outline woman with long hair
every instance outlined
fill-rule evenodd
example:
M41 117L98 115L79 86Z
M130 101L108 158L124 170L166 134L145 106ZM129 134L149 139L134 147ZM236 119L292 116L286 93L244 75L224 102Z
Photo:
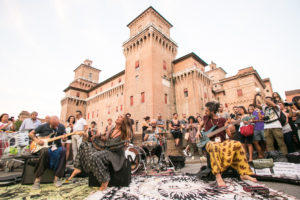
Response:
M87 142L83 142L80 146L79 151L74 162L74 170L71 176L66 180L69 181L83 170L87 173L92 173L96 177L98 181L101 185L99 189L102 191L106 189L110 180L110 175L108 165L112 164L114 171L119 171L122 167L125 160L125 156L124 149L125 143L129 140L131 136L131 132L130 127L131 126L130 119L124 115L120 115L116 121L116 125L105 138L101 137L99 139L98 135L92 139L92 143Z
M178 118L178 114L176 113L173 114L173 120L172 118L170 125L169 123L169 127L171 130L171 134L172 134L175 141L175 146L179 146L180 141L182 137L181 126L181 124Z
M282 101L281 97L278 92L273 92L272 97L276 104L277 103L278 103Z
M71 136L66 137L68 138L62 140L62 144L66 149L66 160L67 162L70 154L70 148L72 141ZM76 121L75 118L76 117L72 115L70 116L69 116L67 120L66 131L67 134L73 132L73 127Z
M147 129L150 128L150 118L151 117L147 116L144 118L144 122L142 124L142 141L144 141L144 138L146 134Z
M246 108L243 106L239 106L239 113L241 117L240 127L239 134L240 139L239 140L242 144L243 147L246 153L247 151L249 155L249 162L252 162L253 158L253 135L249 136L245 136L241 134L241 128L248 125L252 122L252 118L248 115ZM248 148L248 152L247 150Z

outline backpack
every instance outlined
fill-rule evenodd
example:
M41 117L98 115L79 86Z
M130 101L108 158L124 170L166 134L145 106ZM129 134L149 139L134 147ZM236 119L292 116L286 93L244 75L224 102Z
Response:
M277 111L273 108L277 116L280 123L281 123L282 127L286 124L286 119L287 121L286 115L281 111L280 110L280 115L279 117Z

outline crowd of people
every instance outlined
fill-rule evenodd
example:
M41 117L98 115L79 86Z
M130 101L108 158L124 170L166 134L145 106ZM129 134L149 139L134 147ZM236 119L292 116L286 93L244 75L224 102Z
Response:
M205 106L205 115L201 116L198 112L195 116L180 115L174 113L172 119L165 121L160 113L155 120L146 115L142 124L142 136L143 148L147 154L157 156L159 161L164 148L164 133L169 131L174 139L175 147L182 148L185 156L193 160L197 152L200 157L205 156L212 173L216 175L217 182L220 187L225 186L221 175L229 166L237 170L244 180L257 181L251 177L252 173L248 163L256 159L266 158L276 151L284 156L299 149L300 121L300 97L295 97L292 102L283 102L279 94L275 92L272 97L267 97L259 93L254 96L254 102L247 107L236 105L231 113L224 105L217 102L208 102ZM81 172L93 173L101 185L100 190L106 189L109 179L108 163L111 163L116 172L122 167L124 160L124 146L132 142L134 135L134 121L129 113L119 116L114 124L111 118L107 119L107 124L102 132L97 129L97 124L94 120L88 125L81 111L77 110L75 114L68 117L66 124L61 124L57 116L46 116L44 124L37 119L38 113L33 111L28 119L24 119L18 131L28 131L31 140L43 147L44 141L39 138L43 136L63 136L62 139L56 140L49 144L50 148L43 148L38 152L39 161L35 168L35 176L34 189L40 189L40 178L48 167L55 170L54 184L59 188L62 184L60 180L64 173L67 162L74 165L75 169L68 181ZM0 129L4 131L13 131L15 127L14 118L5 113L0 116ZM210 136L210 141L205 143L204 147L199 145L208 132L213 130L217 133ZM222 131L216 132L219 128ZM151 146L150 151L147 145ZM69 158L72 153L73 157Z

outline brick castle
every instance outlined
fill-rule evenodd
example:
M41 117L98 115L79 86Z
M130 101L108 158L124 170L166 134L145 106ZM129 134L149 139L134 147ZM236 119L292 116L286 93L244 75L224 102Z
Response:
M226 77L226 71L212 62L209 65L197 55L195 53L191 53L176 59L178 45L170 38L170 31L172 24L153 8L149 7L126 26L130 29L130 35L128 40L123 43L123 53L126 59L125 69L111 77L99 83L99 78L100 70L92 66L92 60L86 60L74 70L75 74L74 80L70 84L64 91L66 95L61 101L61 120L65 122L69 115L74 115L76 110L81 110L88 122L96 121L101 132L106 125L108 117L114 119L120 114L130 112L135 122L135 127L137 132L141 132L141 124L145 115L155 119L159 113L165 119L170 119L174 112L190 115L194 115L197 113L204 114L204 106L207 101L216 100L222 102L230 111L234 105L241 105L248 106L252 101L257 88L269 95L273 94L270 79L262 79L254 68L250 67L239 70L237 74L230 77Z

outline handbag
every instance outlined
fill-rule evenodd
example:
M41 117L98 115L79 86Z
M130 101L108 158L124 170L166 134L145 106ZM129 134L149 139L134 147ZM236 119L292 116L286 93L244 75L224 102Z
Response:
M248 124L250 125L242 126L240 129L240 131L242 135L246 137L251 136L254 134L254 126L252 124Z

